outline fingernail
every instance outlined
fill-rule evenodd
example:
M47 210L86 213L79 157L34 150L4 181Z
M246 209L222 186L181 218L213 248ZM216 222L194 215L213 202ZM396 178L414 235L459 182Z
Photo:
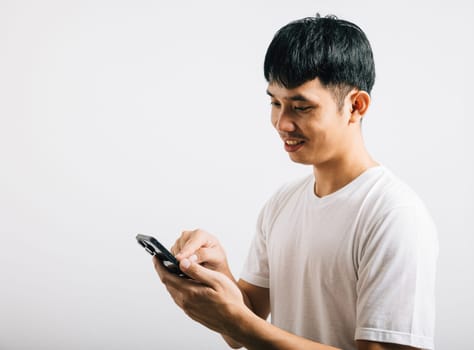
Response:
M189 257L189 260L193 262L195 262L199 259L198 258L196 254L193 254L193 255Z
M183 261L182 259L181 265L184 269L188 269L191 264L191 263L188 259L184 259Z

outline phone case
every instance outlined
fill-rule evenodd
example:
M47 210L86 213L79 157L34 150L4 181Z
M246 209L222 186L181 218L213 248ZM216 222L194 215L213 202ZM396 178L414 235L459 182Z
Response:
M136 239L139 244L150 254L157 257L161 261L162 265L168 269L171 272L181 277L190 278L180 270L178 261L169 250L164 247L157 239L152 236L140 234L137 234Z

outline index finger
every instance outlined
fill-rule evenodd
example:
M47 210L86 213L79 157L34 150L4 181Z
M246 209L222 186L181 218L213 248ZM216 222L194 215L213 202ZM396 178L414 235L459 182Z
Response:
M196 230L190 233L188 240L184 244L181 249L176 256L177 259L180 260L187 258L196 253L200 248L204 247L208 247L212 246L213 242L210 235L206 232L201 230Z

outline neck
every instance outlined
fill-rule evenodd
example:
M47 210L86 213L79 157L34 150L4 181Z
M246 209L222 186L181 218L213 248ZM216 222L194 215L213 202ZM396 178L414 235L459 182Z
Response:
M368 169L379 164L373 160L363 145L357 149L352 148L352 152L345 153L343 157L335 158L322 164L314 165L313 170L316 181L314 191L316 196L323 197L335 192L349 183L359 176Z

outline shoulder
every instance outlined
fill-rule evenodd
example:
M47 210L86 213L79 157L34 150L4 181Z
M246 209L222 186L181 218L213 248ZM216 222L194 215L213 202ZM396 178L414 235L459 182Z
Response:
M365 244L377 243L379 245L387 244L397 249L401 247L424 245L426 247L433 247L435 252L437 249L437 231L433 220L421 198L404 182L397 177L390 171L384 168L367 197L361 210L361 217L364 224L364 228Z
M416 194L414 190L385 167L382 168L367 195L365 203L365 209L373 212L377 218L382 217L392 211L402 208L407 208L420 213L428 214L425 206L420 197Z

